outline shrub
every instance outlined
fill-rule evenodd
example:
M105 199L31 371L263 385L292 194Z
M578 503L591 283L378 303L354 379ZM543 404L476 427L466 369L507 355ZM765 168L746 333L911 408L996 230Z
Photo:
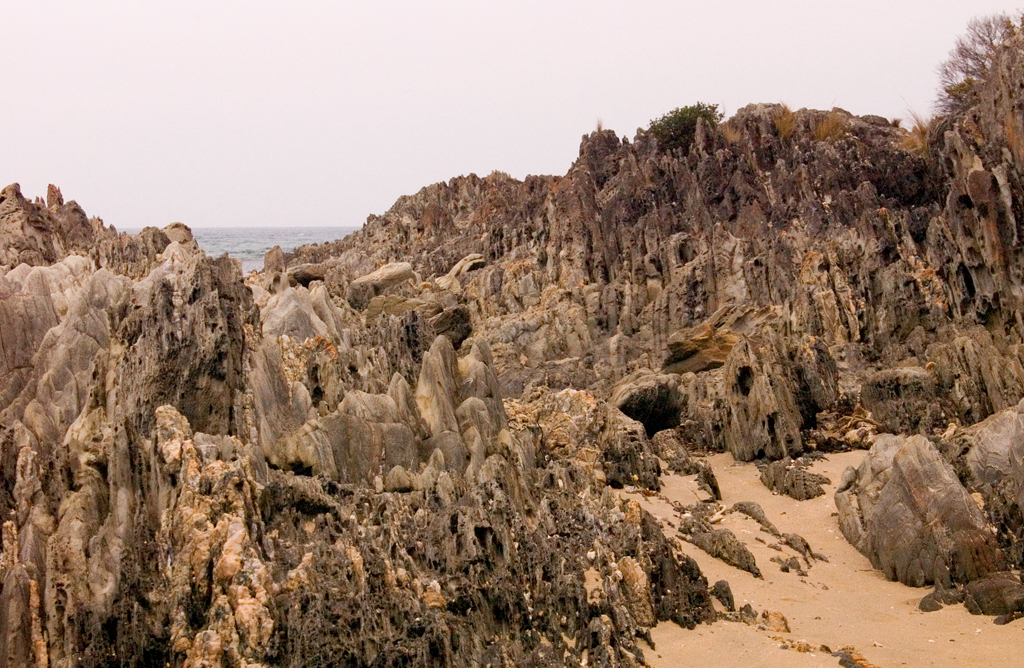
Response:
M774 120L777 131L781 139L786 139L794 134L796 127L796 120L794 112L784 103L782 103L778 112L775 116Z
M694 137L698 119L703 119L709 126L716 127L723 117L722 113L718 111L718 105L698 102L693 105L678 108L651 122L649 130L654 136L658 143L659 148L664 151L682 148L688 154Z
M939 66L940 88L935 108L942 114L954 114L961 113L977 104L980 87L989 77L993 59L1000 45L1020 34L1024 23L1024 12L1013 16L1003 13L973 19L968 23L967 32L957 40L946 61Z
M825 141L829 140L834 141L839 139L846 133L847 127L847 120L843 114L834 110L827 114L824 118L817 122L814 127L814 135L818 141Z

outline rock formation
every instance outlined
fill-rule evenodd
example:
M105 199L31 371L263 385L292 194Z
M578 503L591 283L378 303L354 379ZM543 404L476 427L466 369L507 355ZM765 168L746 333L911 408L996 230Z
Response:
M719 128L700 123L689 151L665 151L643 130L631 141L604 130L583 137L578 159L563 177L468 176L426 187L342 241L268 253L263 273L243 277L237 260L207 257L184 224L120 235L51 188L45 201L29 202L13 184L0 193L0 664L13 666L642 665L649 627L666 619L687 627L716 618L711 596L734 608L728 584L713 586L653 517L614 489L657 494L666 468L692 477L705 496L681 515L681 537L756 577L762 574L742 540L716 523L726 514L718 479L703 454L727 451L739 462L757 460L771 489L807 500L829 483L795 464L806 451L870 447L860 467L848 469L835 499L843 534L890 579L941 587L922 607L962 598L971 610L1013 619L1023 611L1019 585L1005 571L1024 565L1024 302L1024 151L1021 146L1024 47L1014 40L1000 49L974 110L936 122L923 146L883 118L817 111L750 104ZM797 534L780 534L756 502L733 505L806 561L823 559ZM801 573L798 555L777 561ZM820 132L827 117L840 132Z

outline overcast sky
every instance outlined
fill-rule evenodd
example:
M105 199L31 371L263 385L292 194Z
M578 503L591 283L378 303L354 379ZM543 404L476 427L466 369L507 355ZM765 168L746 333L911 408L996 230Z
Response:
M841 107L853 113L906 117L908 108L929 114L938 80L935 71L971 17L1016 9L1015 3L992 0L902 2L898 0L634 2L300 2L58 2L25 0L3 3L0 60L6 82L0 101L0 185L19 181L26 196L44 196L47 183L54 183L89 212L123 229L181 221L193 227L228 226L361 225L368 214L385 212L397 197L457 175L502 170L520 178L529 173L564 174L577 155L581 136L602 125L632 138L637 128L673 108L699 101L719 104L728 115L750 102L785 102L795 109Z

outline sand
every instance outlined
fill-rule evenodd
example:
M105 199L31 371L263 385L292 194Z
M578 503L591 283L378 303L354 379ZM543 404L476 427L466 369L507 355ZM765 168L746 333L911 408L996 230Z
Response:
M996 627L992 617L970 615L962 605L950 606L936 612L922 613L917 604L931 589L913 588L886 580L840 533L833 494L844 468L861 462L863 451L830 455L810 470L827 475L832 482L822 497L802 502L772 494L760 481L756 466L735 462L729 454L709 457L721 488L725 507L744 500L759 502L771 522L782 532L802 535L815 551L827 557L829 562L814 562L804 579L794 572L783 573L771 557L790 558L798 553L784 546L782 554L764 544L778 542L751 519L739 513L728 514L719 526L731 529L753 553L764 576L764 581L718 560L680 539L680 549L697 561L710 583L723 579L730 583L737 608L749 602L758 613L766 609L780 612L787 618L791 633L782 633L737 622L721 621L691 631L666 622L652 630L655 648L644 651L651 666L712 668L739 666L837 666L838 659L820 650L822 645L833 651L850 646L870 663L883 668L895 666L926 666L947 667L1024 665L1024 619ZM650 497L629 493L663 522L668 535L676 537L677 515L670 502L692 505L699 494L692 477L664 475L662 494ZM799 640L813 651L796 651Z

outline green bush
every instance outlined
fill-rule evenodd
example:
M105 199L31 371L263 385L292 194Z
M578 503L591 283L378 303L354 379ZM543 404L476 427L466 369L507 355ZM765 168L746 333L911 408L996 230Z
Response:
M699 102L692 105L678 108L651 122L649 129L656 139L660 149L664 151L682 148L685 153L689 152L695 134L697 119L702 118L710 127L715 127L723 119L723 114L719 112L717 104L707 104Z

